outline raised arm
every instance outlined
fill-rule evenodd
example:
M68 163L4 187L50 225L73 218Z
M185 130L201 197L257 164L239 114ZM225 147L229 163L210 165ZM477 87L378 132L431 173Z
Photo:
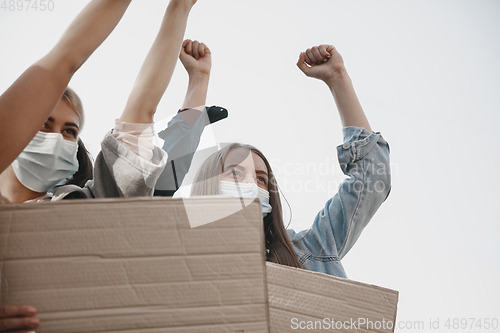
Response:
M344 143L336 147L341 170L347 177L338 188L338 193L328 200L316 216L310 229L297 233L289 228L287 231L293 247L298 256L303 268L330 274L341 277L347 277L340 261L350 250L378 209L386 199L391 189L391 181L389 145L379 132L373 133L357 97L340 55L332 45L319 45L301 53L297 65L307 76L322 80L328 85L334 97L342 122Z
M102 152L97 156L94 171L94 180L89 186L94 197L115 197L144 196L151 195L158 179L164 168L167 161L167 153L154 145L153 139L154 135L153 118L159 103L171 79L179 54L189 14L196 0L171 0L167 7L160 29L141 68L124 110L110 135L106 136L102 144ZM112 186L108 185L111 179Z
M211 67L211 50L203 43L201 43L187 39L183 43L179 57L189 76L189 83L185 99L183 104L182 109L188 108L192 108L205 105L208 89Z
M113 30L125 12L131 0L92 0L73 21L54 48L45 56L25 71L0 97L0 173L12 162L32 139L45 122L60 99L70 80L74 74Z
M370 132L372 132L367 118L357 97L351 80L344 65L343 58L333 45L320 45L308 49L304 52L300 53L297 65L307 76L321 80L325 82L329 88L335 100L343 127L354 126L364 128Z
M159 32L142 66L126 105L120 120L124 122L133 123L152 123L154 114L159 103L171 79L177 60L186 26L189 13L196 0L171 0L168 6Z
M205 44L187 39L183 42L179 57L189 76L189 83L185 99L181 111L168 123L168 128L158 134L165 141L162 149L168 153L168 161L166 166L156 184L155 191L155 195L162 196L173 196L181 185L185 176L189 170L194 154L198 146L204 127L211 122L208 111L204 114L210 74L211 66L211 53L209 49Z

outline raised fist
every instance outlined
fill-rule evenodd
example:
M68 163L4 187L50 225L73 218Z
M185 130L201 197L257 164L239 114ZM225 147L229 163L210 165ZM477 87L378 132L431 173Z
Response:
M209 48L203 43L186 39L183 43L181 49L180 55L179 57L183 65L189 74L190 75L201 74L205 74L209 75L211 68L211 53Z

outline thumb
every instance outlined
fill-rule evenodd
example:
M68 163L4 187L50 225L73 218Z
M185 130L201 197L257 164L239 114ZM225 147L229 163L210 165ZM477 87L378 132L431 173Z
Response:
M181 59L186 56L187 56L187 54L185 50L185 47L184 42L180 49L179 58Z
M299 60L298 58L297 64L298 68L307 76L310 68L309 67L306 63L305 60L305 53L303 52L302 51L299 55Z

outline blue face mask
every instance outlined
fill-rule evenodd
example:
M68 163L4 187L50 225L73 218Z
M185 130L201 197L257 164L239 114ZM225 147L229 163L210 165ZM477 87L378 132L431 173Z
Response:
M259 187L254 183L239 183L223 181L220 181L220 194L233 197L252 198L258 197L262 203L262 207L263 217L267 216L272 211L272 207L269 202L269 192Z
M57 133L47 133L39 131L12 164L13 169L19 181L27 188L36 192L45 192L57 184L73 175L78 169L77 151L78 147L76 142L65 140L61 134Z

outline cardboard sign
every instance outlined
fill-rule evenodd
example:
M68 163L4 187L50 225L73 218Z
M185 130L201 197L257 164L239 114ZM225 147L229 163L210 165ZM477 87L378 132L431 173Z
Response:
M396 291L329 275L290 267L267 263L267 276L270 312L270 328L272 333L300 331L315 332L394 332L398 297L398 292Z
M261 209L258 200L241 210L240 199L216 198L190 198L190 207L196 206L200 216L210 216L228 209L235 213L215 222L192 228L182 200L156 198L126 199L72 200L54 203L0 205L1 304L30 305L37 307L41 324L38 333L105 332L268 332L268 309L265 270L265 256Z
M319 332L394 332L398 296L397 291L323 274L265 262L265 250L260 201L244 206L239 198L201 197L188 199L147 198L79 200L51 203L0 205L0 259L2 304L33 305L38 309L41 323L38 333L167 332L199 333L212 332L292 332L296 331Z

